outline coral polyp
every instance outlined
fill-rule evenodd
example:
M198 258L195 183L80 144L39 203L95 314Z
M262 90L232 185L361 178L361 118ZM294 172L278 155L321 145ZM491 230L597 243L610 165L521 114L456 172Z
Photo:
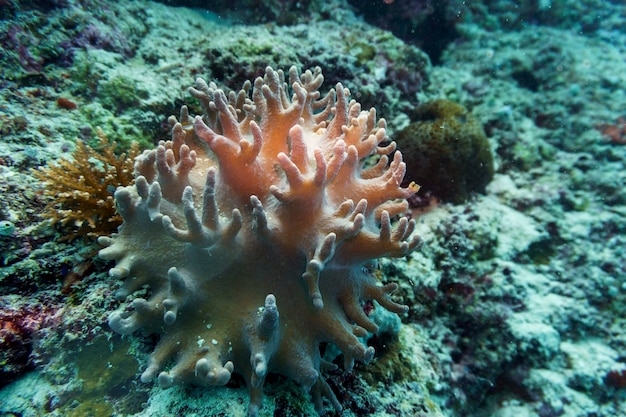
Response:
M114 196L123 222L117 234L99 240L105 247L99 256L116 262L109 275L125 281L115 296L122 302L144 287L150 288L148 298L137 298L108 317L112 330L126 335L141 330L161 336L140 379L146 383L155 379L163 387L184 383L221 386L229 381L233 372L243 375L250 390L249 416L257 415L261 405L263 384L268 372L283 374L311 391L318 411L325 396L336 410L342 408L320 371L336 366L321 359L320 343L333 343L343 354L345 368L350 369L355 361L369 362L375 353L358 338L378 329L362 308L370 300L395 313L406 313L407 307L391 300L389 294L398 287L394 284L381 285L372 273L377 257L403 257L420 245L413 220L408 220L406 199L415 192L416 186L400 187L407 167L385 132L385 120L377 120L375 110L363 111L356 101L348 101L349 91L340 84L323 97L319 92L323 79L320 68L300 74L292 67L288 74L289 86L284 73L268 67L264 76L229 94L199 79L190 93L202 103L203 115L192 117L184 106L179 120L171 117L172 139L136 158L136 185L118 189ZM370 157L378 158L375 164L365 164Z

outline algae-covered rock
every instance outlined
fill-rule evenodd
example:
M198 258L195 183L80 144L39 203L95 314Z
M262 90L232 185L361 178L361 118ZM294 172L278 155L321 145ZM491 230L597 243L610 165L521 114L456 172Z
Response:
M448 100L440 99L423 104L415 110L412 119L416 121L405 128L396 136L396 140L407 162L407 179L419 183L425 192L429 191L439 199L459 204L468 199L473 192L484 192L486 186L493 177L493 158L487 138L481 125L463 106Z

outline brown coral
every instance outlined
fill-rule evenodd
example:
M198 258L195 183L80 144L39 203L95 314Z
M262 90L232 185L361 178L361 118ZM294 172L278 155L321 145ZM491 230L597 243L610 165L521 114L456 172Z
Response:
M480 123L461 105L448 100L438 99L419 106L411 117L416 121L404 129L397 135L396 140L410 164L407 173L408 178L421 184L426 194L432 193L435 197L458 204L468 199L473 192L484 192L486 186L492 178L494 173L493 158L488 140Z
M601 134L608 139L610 143L620 145L626 145L626 117L619 117L614 124L602 123L604 124L598 124L594 127L601 132Z
M128 151L119 155L115 154L116 142L110 143L102 131L98 131L100 142L100 150L96 150L78 139L72 159L62 158L55 163L34 171L34 176L44 183L43 193L50 199L41 216L48 219L53 223L61 225L68 233L61 239L73 239L78 236L99 236L109 234L116 230L123 220L116 212L113 194L117 187L134 184L133 162L140 152L138 144L133 143Z

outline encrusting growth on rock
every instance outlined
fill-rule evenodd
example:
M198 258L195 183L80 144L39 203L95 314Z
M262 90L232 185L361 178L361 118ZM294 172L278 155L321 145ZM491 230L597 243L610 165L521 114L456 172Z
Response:
M406 175L411 179L424 184L426 194L431 193L437 198L459 205L471 197L473 193L484 193L487 185L494 176L493 158L488 140L480 122L472 116L468 110L460 104L444 99L438 99L421 105L412 113L413 122L397 134L396 141L403 150L407 161L412 162Z
M377 257L403 257L419 246L420 238L414 234L415 221L406 219L407 199L417 187L401 188L406 166L385 133L385 120L376 120L376 110L362 111L358 102L348 101L349 91L339 84L322 98L318 90L324 81L319 68L300 75L292 66L286 83L284 72L267 68L264 76L229 94L199 79L189 92L201 102L204 114L193 118L184 105L179 120L171 116L172 138L136 158L136 185L118 189L114 197L124 222L115 235L98 239L104 247L99 256L116 262L109 275L125 281L116 296L121 302L146 285L150 290L148 299L137 298L108 317L112 330L126 335L140 329L162 335L140 379L146 383L155 379L163 388L182 383L224 385L235 371L244 377L250 390L249 416L256 416L261 406L263 384L268 372L282 373L311 391L318 411L325 396L337 410L342 408L320 371L336 367L321 358L320 343L331 342L342 351L346 370L351 368L355 360L369 362L375 353L357 338L378 330L362 308L369 299L394 312L403 314L408 308L388 298L396 284L379 285L372 270ZM376 164L365 169L365 160L373 156L379 158Z
M71 159L61 158L57 162L33 171L34 176L46 184L42 191L49 200L41 216L50 219L53 224L59 224L68 230L63 240L70 240L80 236L102 236L114 232L121 223L122 219L116 212L113 194L118 187L134 184L134 160L140 153L138 144L132 143L128 151L119 155L115 154L116 142L111 143L101 130L97 130L101 150L96 150L78 139Z

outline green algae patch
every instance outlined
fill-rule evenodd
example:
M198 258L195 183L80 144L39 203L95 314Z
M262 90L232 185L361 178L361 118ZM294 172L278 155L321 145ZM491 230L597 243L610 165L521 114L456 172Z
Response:
M412 358L406 356L406 352L403 352L400 340L396 337L383 342L381 348L383 348L376 351L378 355L374 361L368 365L368 369L360 369L363 378L368 384L373 386L382 381L387 383L394 382L400 382L410 380L417 380L418 376L416 371L416 367L412 362Z
M117 75L110 78L109 80L101 82L98 87L98 93L100 97L100 102L107 108L116 112L121 112L140 105L141 102L149 97L148 91L142 89L139 83L136 80Z
M82 382L82 389L76 393L74 400L68 403L62 410L64 415L70 417L82 417L86 416L97 417L112 416L115 410L111 400L117 396L118 391L128 391L128 387L124 390L123 385L130 384L135 377L138 367L138 361L129 354L130 345L127 341L117 337L108 340L104 337L98 337L91 344L83 346L76 354L77 377Z

